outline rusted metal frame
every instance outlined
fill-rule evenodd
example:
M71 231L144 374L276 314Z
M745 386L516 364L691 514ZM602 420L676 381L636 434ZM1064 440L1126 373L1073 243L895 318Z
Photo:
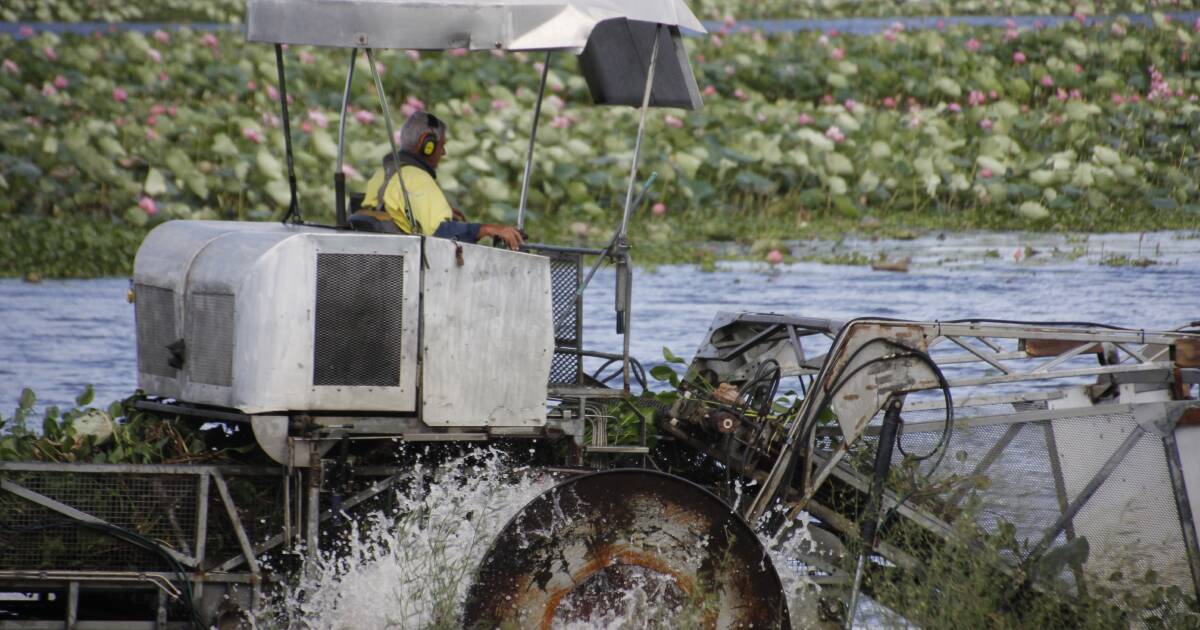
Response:
M123 529L106 521L6 479L0 478L0 489L7 491L24 499L80 522L90 523L123 530ZM159 543L160 549L182 564L193 567L197 564L196 560L169 547L164 544Z
M1052 372L1034 373L1026 372L987 377L970 378L950 382L951 387L963 387L1037 380L1049 380L1081 376L1093 376L1169 369L1173 367L1172 362L1161 362L1133 365L1124 365L1102 366L1094 368L1085 368Z
M954 405L956 410L977 406L1026 402L1032 402L1054 400L1063 398L1065 394L1061 391L1025 393L967 397L955 400ZM906 403L905 411L920 411L944 409L945 405L944 397L938 397L932 400Z
M894 509L901 515L928 530L947 539L954 534L952 527L944 521L932 515L912 507L905 503L901 502L893 491L884 489L881 505L883 509ZM870 480L863 479L859 474L844 466L839 465L834 467L831 475L864 493L869 491Z
M359 504L376 496L389 489L408 473L398 473L375 483L344 501L342 505L342 510L351 509ZM256 557L280 545L290 538L285 533L279 533L266 540L255 547L253 552ZM235 556L215 569L222 572L231 570L244 562L243 556ZM320 516L320 522L328 521L333 516L332 512L327 511Z
M783 325L781 324L772 324L742 343L732 350L719 356L716 360L721 361L728 361L736 358L751 348L778 332Z
M278 476L285 473L280 469L272 467L191 465L181 464L99 464L77 463L64 464L43 462L0 462L0 471L36 472L96 473L196 475L218 471L237 476Z
M979 361L978 356L973 353L969 354L965 353L932 357L939 365L950 365L974 363ZM1022 359L1026 358L1025 352L1013 351L1007 351L1005 352L997 352L990 355L997 360L1008 360Z
M1200 597L1200 544L1194 520L1194 514L1191 507L1187 492L1177 440L1173 430L1168 432L1162 437L1178 515L1180 521L1193 583L1193 593Z
M1029 371L1031 373L1047 373L1050 369L1055 367L1092 349L1094 344L1080 344L1069 350L1041 364Z
M1012 423L996 443L989 449L972 470L971 477L982 475L997 461L1026 423ZM948 505L955 508L970 490L965 486L953 492L947 499Z
M961 347L985 362L1006 374L1011 374L1015 371L1004 365L997 360L993 358L987 353L973 347L966 343L956 336L947 336L952 342Z
M238 515L236 507L233 502L226 483L222 475L218 472L212 473L212 479L215 484L232 526L242 552L246 559L247 564L252 574L257 577L260 573L259 566L252 547Z
M1069 508L1069 500L1066 489L1064 476L1051 420L1038 422L1042 425L1057 500L1059 505L1060 514L1064 514ZM1086 595L1087 591L1085 577L1081 563L1073 562L1071 567L1079 595ZM1065 529L1066 536L1068 541L1073 540L1076 536L1072 518L1066 522Z
M1105 462L1104 464L1051 527L1047 529L1039 543L1027 554L1027 559L1038 556L1045 552L1067 525L1107 480L1129 452L1143 436L1146 432L1140 425L1136 425L1124 441Z

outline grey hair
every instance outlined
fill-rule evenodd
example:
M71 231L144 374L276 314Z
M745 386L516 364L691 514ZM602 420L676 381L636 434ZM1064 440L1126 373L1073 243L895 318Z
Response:
M404 123L400 132L400 139L401 149L410 151L419 152L418 143L426 133L432 134L436 142L440 144L445 140L447 129L445 123L435 116L423 111L416 111Z

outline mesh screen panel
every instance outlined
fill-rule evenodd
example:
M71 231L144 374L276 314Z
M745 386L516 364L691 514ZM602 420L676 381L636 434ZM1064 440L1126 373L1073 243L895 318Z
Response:
M579 332L581 325L581 298L576 294L581 280L581 270L582 256L578 254L554 252L550 254L551 264L553 316L556 346L578 350L582 343ZM582 364L582 357L579 353L565 352L556 352L552 360L549 385L578 385Z
M184 554L193 554L196 536L198 477L190 475L116 474L92 474L49 472L5 473L6 479L114 525L164 543ZM169 568L160 556L105 534L75 525L66 516L7 492L0 491L0 567L7 569L34 569L155 570Z
M138 368L140 372L173 378L177 376L176 370L168 364L170 354L166 347L177 340L174 300L174 291L140 284L136 284L134 289L135 297L135 319L136 325Z
M232 364L234 337L234 296L230 294L210 294L198 293L192 295L189 301L186 336L187 360L186 364L191 380L202 383L224 386L232 386Z
M313 386L399 386L402 357L402 346L404 286L404 257L397 255L323 254L317 256L317 284L314 335Z

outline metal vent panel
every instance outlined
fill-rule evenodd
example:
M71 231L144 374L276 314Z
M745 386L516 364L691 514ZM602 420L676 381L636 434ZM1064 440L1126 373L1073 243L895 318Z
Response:
M319 253L317 257L317 281L314 335L313 386L370 386L399 387L401 373L404 290L404 255Z
M231 386L234 338L235 297L231 294L199 293L191 295L186 323L186 365L191 381L222 386Z
M582 258L578 253L550 253L551 265L552 299L554 329L556 346L560 348L581 349L581 299L578 295L578 290L582 277ZM558 351L553 357L549 381L549 385L579 385L582 364L582 356L576 353Z
M134 286L138 365L139 372L172 378L177 377L177 370L169 365L168 361L171 355L166 347L176 341L175 295L172 290L140 284Z

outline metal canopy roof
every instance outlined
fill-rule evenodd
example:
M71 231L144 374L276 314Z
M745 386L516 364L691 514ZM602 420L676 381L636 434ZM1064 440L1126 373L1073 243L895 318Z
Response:
M354 48L441 50L455 49L529 51L565 50L580 54L580 66L596 104L640 105L657 24L663 26L650 106L698 109L702 103L680 34L680 28L704 33L704 28L682 0L247 0L246 32L248 41Z

